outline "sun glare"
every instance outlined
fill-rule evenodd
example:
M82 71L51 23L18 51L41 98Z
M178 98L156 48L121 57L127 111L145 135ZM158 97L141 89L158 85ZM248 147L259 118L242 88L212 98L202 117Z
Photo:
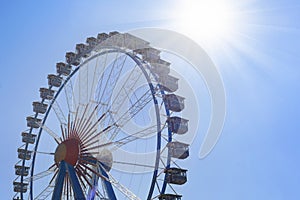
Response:
M186 0L178 9L177 17L179 18L178 23L179 29L185 34L198 41L205 41L205 43L214 44L218 43L221 40L227 39L230 37L230 33L236 28L237 21L234 15L234 11L223 1L218 1L210 0L212 1L194 0Z

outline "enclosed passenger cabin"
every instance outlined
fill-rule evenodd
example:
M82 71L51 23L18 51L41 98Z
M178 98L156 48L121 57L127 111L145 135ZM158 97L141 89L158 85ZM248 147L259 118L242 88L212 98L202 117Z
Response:
M47 88L40 88L40 97L43 99L51 100L55 97L54 96L55 91Z
M34 144L35 142L36 135L34 134L29 133L25 132L22 132L21 136L22 134L22 142L27 143Z
M167 109L168 109L175 112L179 112L183 110L184 108L184 97L179 96L174 94L167 94L163 96L163 100Z
M51 74L47 76L48 80L48 85L56 87L60 87L60 86L62 82L62 77L52 74Z
M168 168L170 169L165 169L164 173L166 174L166 179L167 183L175 184L180 185L181 185L187 182L187 170L178 168Z
M111 34L110 32L108 38L101 42L102 47L103 46L110 47L122 47L122 49L125 45L124 37L123 34L119 34L118 32L114 33L115 32L111 32Z
M109 37L119 34L121 34L117 31L111 31L113 32L109 32Z
M181 200L182 195L172 194L160 194L158 197L159 200Z
M76 54L73 52L67 52L65 56L66 60L67 63L73 65L78 66L80 64L80 60L78 59Z
M98 43L99 42L101 42L105 40L109 37L108 34L104 33L99 33L97 36Z
M89 47L93 48L94 47L98 44L98 40L94 37L89 37L86 39L86 43L87 43Z
M149 42L146 41L138 37L132 35L128 33L124 33L122 34L123 42L123 47L127 48L131 50L139 49L147 47L149 47Z
M151 63L151 71L158 75L159 76L166 76L169 72L170 74L170 64L172 64L168 62L161 59L158 60L158 61Z
M62 62L60 62L56 64L56 67L57 73L62 75L67 76L71 73L72 66L70 65L68 65Z
M20 148L18 148L18 158L21 159L30 160L31 159L32 151L27 150Z
M147 61L152 63L153 62L158 62L156 61L160 60L160 51L151 47L146 47L148 48L145 48L133 50L133 52L138 54L142 55L142 58Z
M48 105L40 102L34 102L32 103L33 107L33 112L40 113L40 114L44 114L47 110Z
M89 53L87 52L89 48L90 47L85 44L81 43L79 44L77 44L76 47L76 52L78 56L88 57L89 55Z
M163 75L159 77L159 82L162 90L169 92L175 92L178 88L178 81L179 79L169 75Z
M179 117L175 116L173 117L171 117L167 119L168 126L169 130L171 130L173 133L182 134L186 133L188 130L188 122L189 120Z
M15 165L15 174L17 175L28 176L30 167L24 166L24 167L20 165Z
M169 152L171 157L180 159L184 159L188 157L189 155L189 145L187 144L175 141L173 142L169 142L167 145Z
M43 121L41 119L37 118L35 118L30 116L26 118L27 122L27 126L31 128L39 128L40 127L39 124Z
M27 192L28 183L24 183L18 182L14 181L16 182L13 182L14 190L14 192L18 192L25 193Z

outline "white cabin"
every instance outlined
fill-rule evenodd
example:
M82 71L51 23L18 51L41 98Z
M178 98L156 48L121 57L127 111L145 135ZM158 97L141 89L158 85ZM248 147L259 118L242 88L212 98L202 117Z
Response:
M179 96L174 94L167 94L163 96L163 100L167 109L168 109L175 112L179 112L183 110L184 108L184 97Z
M19 148L18 148L17 152L18 150L18 158L21 159L30 160L31 159L32 151L27 150Z
M86 39L86 43L90 46L88 47L92 47L92 48L96 46L98 44L98 40L94 37L89 37Z
M68 65L62 62L60 62L56 64L57 73L62 75L67 76L71 73L72 66L70 65Z
M40 122L41 124L42 120L38 118L35 118L30 116L26 118L27 122L27 126L31 128L39 128L40 127L39 124Z
M108 34L104 33L100 33L97 35L97 39L99 43L105 40L109 37Z
M167 183L181 185L187 182L187 172L186 174L187 170L186 169L174 168L167 168L169 169L165 169L164 173L166 174L166 179Z
M15 165L15 174L17 175L28 176L30 167L24 166L24 167L20 165Z
M34 134L29 133L25 132L22 132L21 136L22 134L22 142L27 143L34 144L35 142L36 135Z
M188 157L189 155L189 145L187 144L175 141L173 142L169 142L167 145L169 152L171 156L171 157L180 159L184 159Z
M19 192L26 193L27 191L28 183L23 183L15 181L14 183L13 181L14 191L15 192Z
M55 97L54 96L55 91L47 88L40 88L40 97L43 99L51 100Z
M79 44L77 44L76 47L76 53L78 56L82 56L86 58L87 57L91 54L88 52L89 48L89 46L85 44L81 43Z
M179 117L175 116L173 117L169 117L171 118L167 119L168 127L173 133L179 134L183 134L187 132L188 130L188 122L189 120Z
M169 75L164 75L159 77L159 82L162 90L169 92L175 92L178 88L178 81L179 79Z
M182 195L172 194L160 194L158 197L159 200L181 200Z
M159 76L165 76L170 73L170 65L171 63L164 61L160 59L160 60L156 61L158 62L150 63L151 65L151 71L158 75Z
M80 63L79 59L78 59L76 54L73 52L67 52L65 56L66 60L66 61L68 64L78 66Z
M40 102L34 102L32 103L33 107L33 112L40 113L40 114L44 114L47 110L48 105Z
M48 85L56 87L60 87L62 83L62 77L52 74L51 74L47 76L48 80Z
M142 55L142 58L147 61L151 63L152 62L158 62L156 61L160 60L160 51L154 48L150 47L147 47L145 48L132 50L134 51L132 52Z

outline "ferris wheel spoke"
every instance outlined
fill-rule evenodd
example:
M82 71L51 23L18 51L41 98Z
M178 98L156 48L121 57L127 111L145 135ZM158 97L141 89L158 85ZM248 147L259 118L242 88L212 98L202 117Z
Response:
M110 175L100 164L99 166L101 167L100 171L102 170L108 177L100 173L93 169L92 169L86 165L84 165L86 168L96 175L102 179L102 181L106 181L112 184L117 189L122 193L128 198L134 200L140 200L136 195L120 183L114 179L112 175Z
M50 152L36 151L32 151L39 154L49 155L53 155L55 154Z
M85 106L84 104L84 110L81 116L76 115L79 117L77 118L80 118L78 122L76 123L75 123L74 127L73 132L79 133L79 131L81 128L83 121L84 123L86 113L87 113L88 108L90 104L86 104ZM79 108L78 111L76 112L79 112Z
M128 93L133 91L136 84L140 78L142 74L143 73L139 70L137 68L138 65L136 64L125 81L120 89L116 94L116 95L112 101L112 104L110 105L114 105L114 109L117 110L119 110L122 105L126 102L126 98L128 98Z
M128 93L132 92L142 75L142 71L137 68L138 65L135 65L135 66L131 71L127 78L120 89L112 102L112 104L116 110L119 110L121 106L125 103L126 98L128 98Z
M90 92L89 99L90 100L95 99L93 98L92 97L93 93L96 86L96 82L97 84L96 79L97 81L96 77L98 77L98 70L96 70L100 68L98 66L99 62L98 64L99 57L97 57L96 60L96 65L94 67L93 77L92 80Z
M61 125L66 126L67 124L67 120L61 108L61 107L57 101L55 101L52 103L52 107Z
M63 139L64 141L67 137L67 131L68 131L66 126L64 127L63 127L62 123L60 126ZM69 122L68 121L68 123L69 123Z
M75 114L75 118L74 121L69 121L70 125L70 129L69 127L68 131L69 129L68 134L68 138L70 136L72 131L74 131L74 129L75 129L79 119L78 120L79 116L78 118L79 112L79 108L81 107L77 106Z
M116 120L115 123L120 127L124 126L128 121L129 121L140 111L150 102L152 101L152 94L150 89L142 95L137 101L133 103L131 107ZM110 139L110 140L114 140L114 139L118 133L121 129L115 129L115 131L111 134Z
M39 122L36 122L40 128L41 128L46 131L49 135L53 137L53 138L57 143L57 144L61 143L62 139L53 131L48 127L46 125Z
M89 146L89 142L93 141L94 140L98 139L99 136L113 128L116 127L116 124L112 124L110 125L109 125L105 128L98 132L97 131L97 129L93 129L95 130L91 133L95 133L97 134L90 134L89 137L88 137L81 141L85 144L87 145L85 146Z
M89 151L94 149L98 149L111 146L114 146L114 148L118 148L129 143L139 139L147 137L152 134L157 132L157 126L155 125L152 126L134 133L130 135L123 138L116 140L118 141L109 142L102 144L96 145L98 146L93 146L93 147L88 149ZM93 142L85 146L90 146L98 142L99 141L95 139ZM98 152L89 152L93 154L98 154ZM95 138L97 138L96 136Z
M85 181L91 188L92 186L92 185L90 181L92 177L88 174L85 173L86 170L84 169L83 168L81 165L78 165L78 169L77 170L81 181L83 185L85 185L84 182ZM83 177L84 181L80 178ZM89 180L87 176L89 176L90 180Z
M113 85L117 82L115 81L118 80L119 76L120 75L124 65L125 61L124 60L123 65L120 65L116 64L119 59L119 57L118 59L119 53L117 53L115 58L111 66L111 69L108 75L107 74L107 79L103 88L104 88L99 99L96 101L101 102L102 102L103 98L106 97L107 97L108 100L112 93L110 90L107 89L112 89ZM105 71L102 75L101 80L101 84L99 89L101 92L102 88L102 84L103 82L102 80L106 77ZM118 70L120 71L117 71Z
M92 120L94 119L92 118L96 116L96 112L98 108L98 105L96 105L91 113L88 117L81 129L79 129L79 137L80 137L84 136L85 132L92 126Z
M58 172L58 170L57 170L52 177L47 187L43 190L42 191L42 192L35 197L35 200L43 200L50 196L53 193L55 185L55 181L54 181L57 176Z
M94 103L89 103L88 105L87 103L84 113L80 118L84 120L81 120L78 125L76 123L75 126L74 130L78 133L78 137L83 138L87 135L91 133L89 132L92 131L96 129L96 127L101 120L105 117L105 114L100 117L101 118L96 119L96 112L98 108L99 105L95 105L93 109L90 113L91 114L86 114L87 112L86 110L88 110L92 109L93 106L88 106ZM84 116L87 115L89 116Z
M100 74L101 74L101 76L99 80L98 81L99 86L98 89L99 90L101 91L103 82L105 75L105 67L103 67L103 68ZM104 61L104 65L102 66L106 66L108 54L106 54ZM97 99L97 102L101 103L101 99ZM99 92L98 90L97 92Z
M80 81L79 88L79 102L82 103L88 102L89 94L89 62L85 65L87 66L82 66L80 71L79 72L79 83Z
M68 79L67 83L65 85L64 89L66 101L68 107L69 113L73 113L74 111L73 105L76 105L76 101L74 93L73 84L71 79Z
M106 142L108 143L100 144L96 146L91 147L89 150L85 150L88 151L89 154L94 155L98 155L99 153L99 151L101 148L104 148L112 146L118 143L116 142ZM95 151L94 152L90 150L98 150L97 152ZM85 153L84 151L83 154ZM91 162L90 164L92 164Z
M111 143L102 144L94 146L91 145L95 143L92 143L86 146L84 146L84 148L80 151L84 152L89 151L96 149L100 149L102 147L109 146L110 144ZM99 132L101 134L105 132Z
M147 128L134 133L121 139L120 139L115 142L114 142L118 147L122 146L139 139L147 137L152 134L155 133L157 133L157 126L155 125L148 127Z
M101 193L104 193L99 191L101 190L97 189L95 194L96 194L97 197L102 200L103 198L103 200L108 199Z
M72 124L71 128L69 128L70 131L68 132L73 132L77 134L78 136L79 137L83 139L84 136L85 138L85 134L89 134L91 130L92 132L93 130L97 124L98 123L92 124L92 117L94 116L95 112L97 109L98 105L96 105L94 109L88 118L89 119L82 119L85 118L84 116L80 117L79 114L79 107L78 105L77 110L75 116L75 120ZM82 120L83 122L83 123L82 127L79 127ZM97 120L99 121L103 118L101 117ZM89 104L85 105L86 110L88 105ZM78 119L81 118L80 120Z
M150 89L149 89L139 98L134 102L131 102L131 107L129 107L127 111L117 120L117 123L124 125L124 123L121 123L124 121L125 123L126 122L132 118L148 104L152 99L152 93ZM126 118L125 118L125 122L124 120L124 116L125 117L127 117L127 121Z
M125 101L126 103L126 98L130 98L128 96L128 92L131 91L133 91L134 86L135 86L142 74L140 71L141 70L135 70L137 66L136 64L134 68L130 73L130 74L127 78L127 79L122 86L122 88L116 94L116 95L112 101L114 102L110 105L112 105L113 105L114 110L119 110ZM106 104L104 104L100 102L97 103L99 104L106 105L101 107L100 106L100 110L104 110L105 106L109 106ZM112 109L111 108L111 106L110 107L108 110ZM113 120L110 120L110 124L112 121ZM113 111L109 112L112 113ZM113 91L109 92L112 93L112 92Z
M93 169L87 165L91 165L95 166L95 163L93 162L91 162L87 160L85 160L85 163L83 162L80 164L82 168L83 166L85 169L90 171L91 173L96 174L96 175L104 180L109 181L108 178L97 172L97 170Z
M136 163L132 163L128 162L120 161L113 160L113 163L124 165L136 166L148 168L155 169L155 166L142 164ZM159 169L163 169L165 168L159 167Z
M50 175L51 174L55 173L57 170L56 166L52 166L54 167L51 167L47 170L34 175L30 177L24 178L24 181L27 182L35 181L43 178Z
M108 126L104 129L97 133L96 132L97 132L97 128L96 128L104 117L105 117L106 113L102 114L98 119L88 130L83 133L82 134L82 143L87 143L87 141L89 141L94 138L98 137L100 135L104 132L111 128L114 124ZM94 132L95 133L97 134L95 136Z
M135 195L135 194L123 185L112 176L109 172L105 170L105 168L100 165L101 169L108 175L108 180L111 184L128 198L132 200L140 200L140 198Z
M48 197L53 193L55 185L53 184L49 184L40 194L39 193L35 199L36 200L44 200L48 198L46 197Z

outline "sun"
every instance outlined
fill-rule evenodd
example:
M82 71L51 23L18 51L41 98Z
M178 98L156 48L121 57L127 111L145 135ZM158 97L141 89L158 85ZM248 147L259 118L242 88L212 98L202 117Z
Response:
M216 0L207 1L201 0L187 0L179 6L176 13L177 17L177 28L183 33L199 42L204 43L211 45L215 45L219 43L223 40L228 40L237 27L238 25L238 18L234 9L230 5L229 3L221 0L216 1Z

